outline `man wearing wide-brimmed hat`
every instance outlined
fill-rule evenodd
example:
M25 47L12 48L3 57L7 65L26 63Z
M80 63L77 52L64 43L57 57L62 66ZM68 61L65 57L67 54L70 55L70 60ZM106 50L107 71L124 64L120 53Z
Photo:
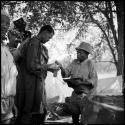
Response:
M60 65L61 71L62 76L63 78L70 77L69 82L67 82L68 86L73 88L74 90L70 99L64 106L64 111L71 114L72 115L73 123L77 124L78 122L79 124L79 116L81 113L81 123L86 124L84 123L88 123L88 113L91 113L91 106L93 105L89 105L89 99L95 94L95 90L97 85L97 73L94 64L92 60L88 59L88 55L91 54L92 50L92 48L90 44L85 42L83 42L76 48L77 54L77 59L73 60L73 62L65 69L63 68L61 64L57 61L58 65Z
M87 52L91 54L92 51L92 47L89 43L83 42L75 49L78 50L82 50Z

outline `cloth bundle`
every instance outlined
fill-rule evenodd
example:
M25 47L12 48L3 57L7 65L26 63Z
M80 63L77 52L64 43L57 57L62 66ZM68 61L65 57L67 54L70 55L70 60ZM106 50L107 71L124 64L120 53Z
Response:
M66 78L62 79L67 83L69 87L73 88L74 90L77 94L86 93L86 94L93 88L92 84L88 84L84 82L86 81L83 81L79 78L65 79Z

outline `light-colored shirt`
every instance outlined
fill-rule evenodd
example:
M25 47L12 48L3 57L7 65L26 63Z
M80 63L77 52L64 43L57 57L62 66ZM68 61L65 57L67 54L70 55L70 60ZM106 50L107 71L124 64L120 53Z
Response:
M92 94L93 93L94 95L95 91L95 90L97 86L97 81L98 79L96 69L94 64L92 60L87 59L84 61L80 63L76 58L74 61L73 59L73 62L68 66L67 67L65 70L65 77L78 78L83 78L81 79L89 81L94 87L93 90Z
M14 65L14 60L12 55L11 54L9 50L10 49L5 46L6 45L1 44L1 120L5 120L13 117L12 110L12 106L13 108L14 103L13 99L16 93L16 77L18 74L16 67L15 63Z
M16 77L18 74L16 66L14 62L13 56L12 55L9 50L5 45L1 45L1 96L2 98L6 98L8 96L14 96L16 93Z

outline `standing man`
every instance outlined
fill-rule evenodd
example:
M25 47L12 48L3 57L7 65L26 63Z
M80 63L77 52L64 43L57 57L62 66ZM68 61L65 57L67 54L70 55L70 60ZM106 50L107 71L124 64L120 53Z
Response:
M12 109L16 110L16 108L14 102L14 97L16 93L16 78L18 73L17 70L16 65L15 65L13 57L8 47L4 44L3 39L4 41L6 37L5 37L7 32L10 25L10 18L9 16L5 11L1 10L1 123L4 124L10 124L13 117Z
M93 95L95 94L95 90L97 85L97 73L94 65L92 61L88 59L88 55L91 53L92 49L92 48L89 43L82 42L79 46L80 47L76 48L77 52L77 59L73 60L73 61L65 70L59 62L56 62L60 65L62 77L64 78L67 77L71 77L71 83L69 86L73 88L74 90L70 99L71 100L66 101L66 103L64 106L64 111L71 114L72 115L73 123L77 124L78 122L79 124L79 117L81 113L81 123L85 124L86 123L88 122L88 116L90 112L91 114L92 106L89 100L92 96ZM91 88L90 90L88 86L91 86ZM77 78L79 79L76 79Z
M17 121L22 120L18 123L31 123L32 115L33 114L41 114L41 120L44 115L45 118L46 106L46 100L45 83L45 79L47 75L47 71L49 71L54 72L54 71L59 69L59 68L55 63L51 64L47 64L48 62L49 57L48 56L48 51L46 47L43 45L47 42L53 37L54 33L54 32L53 28L49 25L46 25L42 27L41 28L38 34L38 35L30 39L29 41L23 49L23 57L19 67L18 68L18 69L20 73L18 76L17 85L17 87L16 104L19 112Z

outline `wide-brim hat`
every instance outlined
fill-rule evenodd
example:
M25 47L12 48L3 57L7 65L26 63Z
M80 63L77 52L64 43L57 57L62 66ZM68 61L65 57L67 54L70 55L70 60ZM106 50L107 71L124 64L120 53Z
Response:
M83 42L81 43L80 44L77 48L76 46L76 50L83 50L89 53L90 55L92 51L92 47L89 43Z

